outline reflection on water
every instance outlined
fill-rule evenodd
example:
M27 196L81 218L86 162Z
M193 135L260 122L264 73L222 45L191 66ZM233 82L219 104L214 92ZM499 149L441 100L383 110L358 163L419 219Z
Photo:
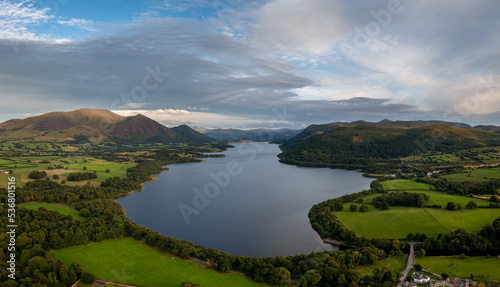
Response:
M138 224L159 231L163 235L191 241L195 244L213 248L239 255L263 257L286 256L298 254L308 254L314 251L332 250L331 246L324 244L310 225L307 214L314 204L333 198L367 189L372 179L364 178L360 172L319 168L309 168L293 166L279 163L277 156L280 152L278 145L263 143L239 143L226 152L227 157L207 158L205 162L170 165L168 171L157 176L160 180L147 183L142 191L134 193L119 199L129 218Z

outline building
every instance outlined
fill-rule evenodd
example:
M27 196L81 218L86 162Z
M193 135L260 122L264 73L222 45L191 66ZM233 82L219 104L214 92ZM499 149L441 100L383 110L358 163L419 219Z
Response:
M423 274L421 274L418 272L414 272L413 274L414 282L420 284L428 284L426 283L430 282L430 277Z

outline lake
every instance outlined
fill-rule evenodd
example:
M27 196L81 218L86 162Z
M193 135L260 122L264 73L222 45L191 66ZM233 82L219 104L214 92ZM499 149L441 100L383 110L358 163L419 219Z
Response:
M278 145L265 143L236 143L234 148L229 149L224 153L227 157L207 158L204 162L168 165L169 170L156 176L159 180L147 183L142 190L118 199L130 219L139 224L160 232L166 236L187 240L195 244L216 249L237 255L261 257L288 256L334 249L331 245L323 243L310 224L307 214L312 206L323 201L368 189L372 179L363 177L361 172L323 168L300 167L279 163L277 156L280 152Z

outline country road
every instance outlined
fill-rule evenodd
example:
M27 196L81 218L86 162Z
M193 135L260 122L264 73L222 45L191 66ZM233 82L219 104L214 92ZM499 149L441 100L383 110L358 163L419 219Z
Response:
M398 283L398 287L402 287L402 284L406 278L409 271L412 269L415 262L414 259L415 261L414 247L415 243L419 243L417 242L410 242L410 253L408 257L407 267L406 268L403 272L403 274L401 278L400 277L400 282Z

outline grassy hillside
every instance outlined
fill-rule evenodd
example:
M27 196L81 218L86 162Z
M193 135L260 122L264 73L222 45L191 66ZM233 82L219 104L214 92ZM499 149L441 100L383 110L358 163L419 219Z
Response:
M24 119L10 120L0 124L0 138L8 140L17 140L30 139L40 142L61 142L84 143L88 142L109 143L132 143L136 144L145 143L209 143L215 140L182 126L176 131L168 128L153 120L141 115L129 117L124 117L107 110L87 109L81 109L70 112L54 112Z
M496 219L500 217L500 209L489 209L461 210L451 211L444 209L408 207L391 207L387 210L380 210L371 205L368 212L349 212L349 206L353 203L345 204L345 211L334 212L342 224L354 232L359 236L364 236L368 238L379 238L396 239L405 238L410 233L424 233L428 236L432 236L451 232L461 228L472 233L476 233L480 231L482 227L492 223ZM362 204L356 204L359 208Z
M353 203L344 203L344 211L333 212L348 229L356 232L357 236L364 236L370 238L405 238L410 233L424 233L428 236L442 234L454 231L460 228L472 233L478 233L483 226L490 224L500 216L500 209L483 208L471 210L466 209L451 211L445 209L446 204L451 201L464 206L470 201L474 201L479 206L488 206L490 202L486 200L455 195L451 195L429 189L430 185L409 180L391 180L382 182L385 190L427 194L430 198L426 205L442 205L441 209L431 208L405 207L392 206L387 210L380 210L371 204L368 212L350 212L349 208ZM365 204L371 203L372 199L381 194L373 194L363 198ZM355 204L359 208L363 204Z
M448 153L470 148L500 145L500 134L493 133L469 128L456 127L444 124L427 124L423 126L407 128L397 127L358 126L352 127L338 127L330 131L298 143L293 139L283 145L283 152L280 156L283 161L288 163L328 165L332 166L357 168L393 159L428 153Z
M173 287L179 287L181 283L186 281L200 284L204 287L247 286L264 286L263 284L259 284L242 275L236 274L223 274L207 268L203 265L199 265L159 251L142 243L129 238L122 238L89 245L58 250L51 253L52 257L56 258L69 265L73 262L77 262L97 277L113 281L144 286Z
M462 258L459 256L445 257L447 256L425 256L427 257L416 258L416 264L420 264L425 269L431 270L433 272L438 274L447 273L452 278L456 277L467 278L473 273L476 280L500 280L500 265L499 263L500 259L496 257L466 257Z
M22 207L33 210L38 210L38 208L43 207L49 210L56 211L64 215L69 215L73 217L74 219L82 221L86 221L89 219L79 216L79 212L77 211L61 205L50 204L46 203L27 203L25 204L19 204L18 207L20 208Z

